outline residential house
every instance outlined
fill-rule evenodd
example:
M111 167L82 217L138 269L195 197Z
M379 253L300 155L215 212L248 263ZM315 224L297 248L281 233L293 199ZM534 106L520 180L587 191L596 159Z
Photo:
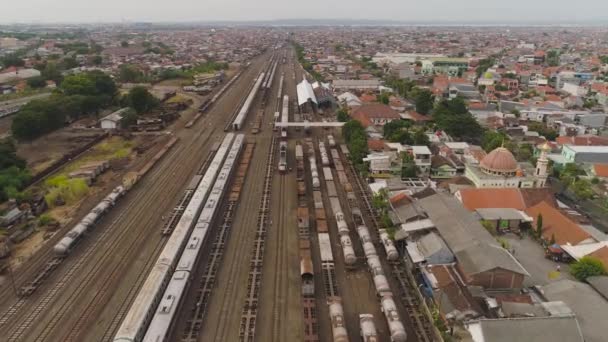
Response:
M399 114L393 109L390 106L378 103L372 103L368 104L365 104L354 109L351 114L352 118L362 123L365 128L370 125L378 126L382 126L385 124L394 120L399 120L400 118Z
M525 209L526 214L534 219L532 226L535 229L539 218L542 215L542 236L544 240L548 242L554 240L557 245L577 245L597 242L590 234L558 209L543 201L535 205Z
M106 116L100 119L100 126L102 129L111 130L115 130L120 128L120 123L122 119L124 114L130 109L128 108L123 108Z
M431 178L451 178L457 175L457 169L452 161L447 158L440 155L433 155L431 158L431 173L430 171Z

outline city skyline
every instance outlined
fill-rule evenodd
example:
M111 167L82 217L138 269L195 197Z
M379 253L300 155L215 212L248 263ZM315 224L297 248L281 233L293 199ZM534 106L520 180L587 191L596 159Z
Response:
M384 0L379 2L370 3L357 0L352 1L338 0L330 3L318 0L291 3L286 1L266 0L251 2L240 0L208 1L203 4L192 0L179 0L168 3L162 2L147 2L145 7L137 2L112 0L96 3L84 3L73 0L63 0L51 3L43 0L33 0L27 2L11 4L0 13L0 23L75 23L140 22L243 22L309 20L330 20L360 22L372 21L376 23L387 22L393 24L422 23L451 23L464 24L468 23L501 24L515 23L538 24L604 23L607 16L599 13L608 13L608 3L595 0L583 0L576 3L581 13L573 13L572 9L564 0L554 1L543 0L532 2L517 0L506 3L495 0L476 3L469 1L466 5L445 0L436 0L424 2Z

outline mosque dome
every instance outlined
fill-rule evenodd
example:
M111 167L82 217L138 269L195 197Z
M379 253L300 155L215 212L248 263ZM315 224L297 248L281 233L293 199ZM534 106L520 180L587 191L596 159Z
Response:
M507 149L503 147L498 147L485 156L480 163L480 167L486 172L494 174L502 174L506 175L515 174L518 168L517 162L512 153Z

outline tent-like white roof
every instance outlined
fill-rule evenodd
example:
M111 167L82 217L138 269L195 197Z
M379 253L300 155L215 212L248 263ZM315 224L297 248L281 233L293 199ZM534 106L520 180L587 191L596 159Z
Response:
M318 103L312 87L310 83L305 79L297 85L297 89L298 105L302 105L306 103L310 100L316 104Z

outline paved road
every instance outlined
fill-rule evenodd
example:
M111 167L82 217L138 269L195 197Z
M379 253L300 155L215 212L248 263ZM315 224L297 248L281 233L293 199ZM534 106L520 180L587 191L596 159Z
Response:
M514 256L531 275L524 282L525 286L543 285L563 279L573 279L569 271L569 265L562 263L557 263L546 258L542 246L535 241L528 237L521 239L517 236L509 234L502 237L509 243L511 249L514 250ZM560 265L560 272L556 272L556 265Z

